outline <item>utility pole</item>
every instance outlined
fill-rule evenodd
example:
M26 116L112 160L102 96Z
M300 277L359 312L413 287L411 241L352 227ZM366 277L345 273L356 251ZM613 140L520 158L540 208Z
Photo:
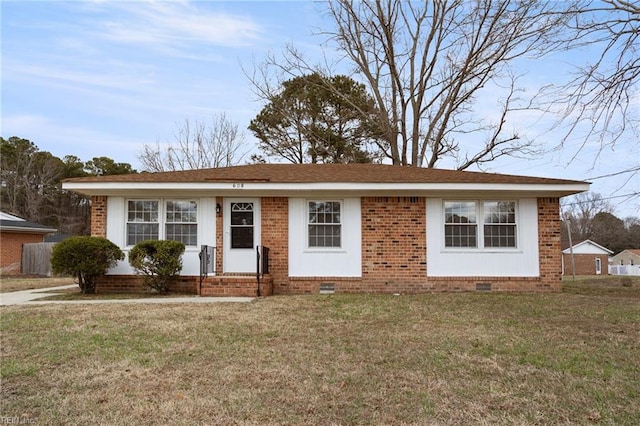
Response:
M570 222L569 218L565 215L565 222L567 227L569 243L570 254L572 270L572 278L575 282L575 262L573 250L572 237Z

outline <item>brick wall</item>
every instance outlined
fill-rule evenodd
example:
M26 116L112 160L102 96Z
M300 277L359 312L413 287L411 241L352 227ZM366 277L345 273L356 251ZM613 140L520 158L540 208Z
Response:
M361 201L362 223L362 278L373 291L399 291L403 288L412 288L418 283L424 284L426 276L426 202L424 197L363 197Z
M604 254L574 254L575 270L575 275L596 275L596 265L595 259L599 257L601 264L601 274L606 275L608 274L608 255ZM563 254L564 275L573 275L572 263L570 254Z
M262 245L269 247L270 251L269 255L270 277L272 284L273 293L282 294L288 292L288 288L286 285L288 281L288 235L289 231L288 227L289 223L288 214L288 198L284 197L263 197L261 200L261 215Z
M15 232L0 232L0 274L5 275L17 275L21 274L22 248L23 244L28 243L42 243L44 240L44 234L23 233Z
M561 291L561 229L559 198L538 198L538 231L539 235L540 283L542 287L554 291Z
M561 264L559 198L538 198L538 215L540 270L540 277L426 277L427 250L426 245L426 222L425 199L421 197L362 197L362 278L325 277L321 278L290 278L286 293L318 293L321 284L333 284L336 292L357 293L419 293L431 291L471 291L534 292L561 291Z
M561 264L559 198L538 198L538 214L540 277L427 277L426 216L425 197L362 197L361 202L362 240L362 278L325 277L319 278L288 278L288 199L284 197L263 197L261 201L262 219L262 244L270 248L270 273L263 293L286 294L318 293L321 284L334 284L336 292L417 293L432 291L476 291L480 290L503 291L559 291L561 287ZM139 277L124 277L110 276L99 286L99 291L119 290L128 291L144 290ZM104 235L106 230L106 197L93 197L92 235ZM208 280L207 292L231 295L233 286L237 284L237 291L244 295L254 283L232 282L226 283ZM216 242L218 250L217 263L218 271L222 271L223 220L221 213L216 216L217 233ZM177 290L197 293L199 282L194 277L184 277ZM223 199L218 197L217 202L222 205Z
M107 207L107 196L92 196L91 201L91 236L106 237Z
M97 293L140 293L151 292L150 287L144 284L142 276L136 275L107 275L98 278L96 287ZM187 294L197 294L199 282L199 277L189 276L183 276L178 278L168 286L171 292Z

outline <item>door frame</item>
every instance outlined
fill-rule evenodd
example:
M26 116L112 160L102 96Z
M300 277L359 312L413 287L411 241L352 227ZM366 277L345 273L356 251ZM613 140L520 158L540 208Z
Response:
M223 273L256 273L256 246L261 245L261 199L258 197L224 197L223 214ZM231 248L231 234L230 230L231 224L231 203L253 203L254 208L253 215L253 231L254 237L253 246L249 249L235 249Z

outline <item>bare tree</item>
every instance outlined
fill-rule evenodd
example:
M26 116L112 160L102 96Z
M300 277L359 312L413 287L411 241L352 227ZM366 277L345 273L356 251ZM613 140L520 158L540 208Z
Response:
M580 136L584 142L574 157L577 156L586 143L598 139L602 147L613 147L619 139L629 132L637 142L640 132L640 113L638 105L633 106L633 98L638 96L638 84L640 80L640 3L623 0L588 0L576 4L571 14L574 18L568 21L567 49L584 48L595 54L590 62L579 66L571 80L559 88L549 88L548 93L552 111L558 113L563 123L568 123L567 137L574 134L579 130L586 129L586 133ZM635 169L627 172L640 172L640 165ZM560 111L552 106L561 107Z
M335 26L323 32L353 68L355 79L364 83L376 102L385 143L379 147L396 164L434 167L445 158L454 159L457 169L465 169L473 165L480 166L501 156L527 154L533 143L508 128L505 123L512 112L521 107L516 75L510 69L512 62L521 57L538 58L559 47L559 35L570 15L553 13L556 2L500 1L462 1L407 2L400 0L382 0L355 2L348 0L328 2L328 14ZM294 49L289 49L287 61L278 63L272 58L267 61L285 73L293 73L301 68L307 73L310 68ZM479 99L486 103L491 100L500 111L492 121L473 112ZM263 84L257 94L268 92L270 88ZM499 90L506 94L498 99L495 94Z
M154 145L145 145L137 156L144 170L154 172L184 170L232 166L238 164L247 153L243 151L245 143L244 135L238 129L238 125L231 122L224 113L212 117L210 122L185 119L182 126L178 128L174 137L174 142L165 147L158 142Z
M562 200L563 219L569 222L571 227L571 232L574 239L574 243L580 242L593 236L594 217L599 213L613 213L613 208L611 204L605 200L599 193L587 192L583 192Z

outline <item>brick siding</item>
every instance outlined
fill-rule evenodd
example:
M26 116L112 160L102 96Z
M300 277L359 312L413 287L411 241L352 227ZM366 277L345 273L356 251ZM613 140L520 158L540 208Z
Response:
M608 262L609 256L605 254L574 254L575 270L575 275L596 275L596 264L595 259L599 257L601 264L601 275L608 275ZM568 276L573 274L571 256L571 254L563 254L563 263L564 269L563 273Z
M540 280L541 288L553 291L561 291L561 254L561 227L559 198L538 198L538 223L540 271Z
M91 235L93 236L102 237L106 238L107 206L107 196L92 196L91 201Z
M270 275L265 277L262 295L318 293L321 284L333 284L336 292L359 293L419 293L433 291L477 291L526 292L559 291L561 287L561 264L559 198L538 198L538 219L540 270L540 277L427 277L426 216L425 197L361 197L362 246L362 278L326 277L288 277L288 197L265 197L261 199L262 222L262 244L270 248ZM256 276L235 277L220 275L207 278L202 288L202 295L256 295ZM99 291L121 291L130 287L144 289L140 277L107 276L99 285ZM92 212L92 234L105 233L106 197L94 197ZM218 214L216 218L217 269L222 272L222 261L223 225L222 214ZM199 289L199 277L181 277L177 290L197 293ZM216 202L222 205L222 198L218 198Z
M269 248L269 270L272 287L271 291L281 295L285 290L288 279L288 235L289 231L288 204L288 198L284 197L265 197L261 199L261 225L262 235L261 237L262 245Z
M422 197L363 197L361 201L362 223L362 278L367 284L371 291L398 291L402 288L412 288L419 283L424 284L426 277L427 248L426 243L426 200Z
M0 232L0 275L18 275L22 273L21 260L22 262L22 250L23 244L30 243L42 243L44 240L44 234L29 233L11 232L2 231L4 232Z
M143 277L138 275L107 275L98 278L96 287L97 293L142 293L151 291L150 287L144 284ZM171 292L187 294L197 294L199 281L199 277L187 276L180 276L168 286Z

